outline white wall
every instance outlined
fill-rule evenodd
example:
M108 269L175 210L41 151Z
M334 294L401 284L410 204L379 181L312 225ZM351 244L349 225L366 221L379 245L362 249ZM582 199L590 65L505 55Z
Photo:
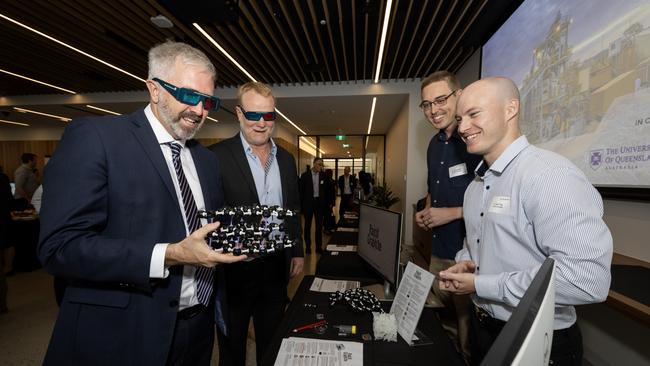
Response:
M408 210L410 206L406 200L406 166L403 162L407 161L408 131L408 111L409 103L407 99L393 122L386 135L385 154L386 158L385 165L386 171L385 180L395 195L400 198L400 202L395 205L390 209L399 211L406 215L410 214Z

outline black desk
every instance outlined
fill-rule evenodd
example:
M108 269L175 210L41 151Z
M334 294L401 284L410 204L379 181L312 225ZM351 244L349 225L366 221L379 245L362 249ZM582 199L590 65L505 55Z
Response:
M363 342L361 338L362 334L367 333L372 334L372 315L368 313L356 313L340 303L333 307L329 306L329 294L313 292L308 290L312 283L314 276L305 276L290 305L272 341L266 354L259 364L264 365L273 365L279 350L283 338L295 336L302 337ZM433 344L415 347L408 346L405 341L398 336L398 342L372 341L364 342L364 365L429 365L433 363L443 365L463 365L463 361L444 331L432 308L425 308L417 327L433 340ZM325 334L320 335L311 330L292 334L291 330L297 327L315 322L317 313L323 313L330 326ZM331 325L357 325L357 334L349 337L339 337ZM383 303L386 311L390 308L390 303ZM305 307L305 304L314 304L317 308Z

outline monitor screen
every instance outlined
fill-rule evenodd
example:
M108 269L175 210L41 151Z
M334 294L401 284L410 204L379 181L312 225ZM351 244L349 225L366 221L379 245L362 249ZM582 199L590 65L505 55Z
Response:
M380 274L388 282L394 287L398 282L398 275L399 257L401 233L401 214L396 212L362 203L360 204L359 223L358 254L363 259Z
M545 365L549 363L554 327L555 299L554 260L548 257L540 268L532 282L506 324L483 360L481 365Z

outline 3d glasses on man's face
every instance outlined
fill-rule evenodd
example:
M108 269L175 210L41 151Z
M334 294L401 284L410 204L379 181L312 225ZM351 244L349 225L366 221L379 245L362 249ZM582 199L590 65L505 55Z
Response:
M184 104L195 106L200 102L203 102L203 108L210 111L216 111L220 108L221 101L218 97L206 94L187 88L180 88L172 84L157 78L152 79L157 82L178 101Z
M267 112L261 112L247 111L240 105L238 106L244 115L245 118L250 121L259 121L261 117L262 118L267 122L276 120L276 113L275 111Z

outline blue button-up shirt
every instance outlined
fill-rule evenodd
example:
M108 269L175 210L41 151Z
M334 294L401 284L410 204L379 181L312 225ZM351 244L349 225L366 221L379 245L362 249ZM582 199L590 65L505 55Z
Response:
M555 329L566 329L576 321L575 305L604 301L607 296L610 283L610 267L613 243L610 232L603 220L603 204L599 193L589 182L583 172L564 157L529 144L525 136L521 136L509 145L490 167L484 162L478 167L474 181L468 187L465 195L464 216L467 229L467 246L457 254L457 260L471 260L477 265L476 269L474 302L497 319L507 321L530 285L545 258L552 257L555 261Z
M279 168L276 157L277 147L272 138L270 141L272 146L266 166L263 166L261 162L241 133L239 134L244 148L247 159L255 184L260 204L272 206L274 205L283 206L281 179Z
M428 180L428 192L431 198L431 207L462 207L465 190L474 177L474 171L481 157L467 153L465 144L455 132L448 140L444 131L440 131L438 134L434 135L430 141L427 152ZM455 254L462 248L465 235L465 229L463 220L459 219L432 229L432 245L431 254L438 257L448 259L454 259Z

